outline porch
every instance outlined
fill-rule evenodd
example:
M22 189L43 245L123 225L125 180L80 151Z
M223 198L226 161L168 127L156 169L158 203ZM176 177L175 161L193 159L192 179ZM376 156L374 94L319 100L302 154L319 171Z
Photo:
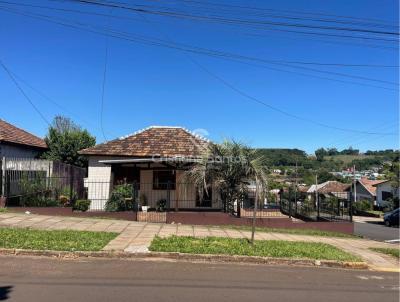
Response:
M152 159L126 159L124 160L104 160L98 161L109 169L109 179L99 179L91 178L89 172L89 178L85 179L85 186L87 189L87 197L91 202L90 211L101 211L105 210L107 202L115 191L123 187L125 191L129 190L131 192L130 196L126 196L127 203L135 203L134 210L139 210L143 206L147 206L149 211L162 210L172 210L176 211L180 210L191 211L220 211L224 208L215 188L211 187L201 195L194 184L189 182L185 174L190 165L187 163L165 162Z

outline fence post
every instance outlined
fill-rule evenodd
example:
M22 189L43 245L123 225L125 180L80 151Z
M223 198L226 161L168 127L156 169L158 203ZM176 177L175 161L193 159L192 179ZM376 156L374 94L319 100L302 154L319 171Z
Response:
M1 189L0 187L1 192L1 196L7 197L6 194L5 190L6 182L6 159L4 156L1 160L1 168L0 166L1 172Z
M349 214L350 222L353 222L353 212L352 205L353 207L352 202L352 197L350 194L349 203Z
M320 198L318 194L316 194L317 202L317 219L319 222L320 218Z
M74 186L73 188L74 180L74 176L73 169L72 165L69 165L69 177L70 181L69 186L70 187L69 198L71 205L73 205L73 192Z
M170 206L170 195L171 183L169 180L167 183L167 197L166 208L168 208L169 210Z
M135 212L139 210L139 205L137 201L138 189L137 191L138 186L137 185L137 181L135 180L132 185L132 197L133 207L133 211L135 211Z
M289 218L293 217L292 216L292 208L291 195L291 191L289 187L288 191L288 195L289 211Z

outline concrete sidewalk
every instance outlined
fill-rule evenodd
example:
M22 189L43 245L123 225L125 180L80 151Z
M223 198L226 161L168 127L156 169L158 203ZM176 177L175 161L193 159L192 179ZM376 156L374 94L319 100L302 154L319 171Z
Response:
M154 236L168 237L172 235L185 236L205 237L210 236L236 238L250 238L251 234L249 231L244 231L214 226L182 225L178 224L162 224L126 221L120 220L68 217L52 216L12 213L0 213L0 227L28 227L36 229L51 230L65 230L96 231L115 232L120 234L103 249L109 251L142 252L146 252ZM352 238L340 238L276 233L256 232L256 240L275 240L298 241L327 243L340 248L353 254L360 256L372 267L381 270L391 270L399 268L399 262L392 257L369 250L372 247L383 247L394 248L399 246L371 240Z

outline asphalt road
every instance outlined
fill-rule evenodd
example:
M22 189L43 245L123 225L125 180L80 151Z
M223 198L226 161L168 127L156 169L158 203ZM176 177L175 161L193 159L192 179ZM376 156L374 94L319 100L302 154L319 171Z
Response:
M148 302L183 301L230 301L289 301L304 302L316 301L320 302L371 301L399 301L399 275L394 273L382 273L359 270L343 270L324 268L313 268L282 266L222 264L155 261L91 259L79 260L67 260L5 256L0 256L0 300L15 301L67 302L94 301L144 301Z
M391 240L400 239L400 233L399 228L393 227L386 227L382 222L382 224L371 222L354 222L354 232L356 235L360 235L366 238L380 241Z

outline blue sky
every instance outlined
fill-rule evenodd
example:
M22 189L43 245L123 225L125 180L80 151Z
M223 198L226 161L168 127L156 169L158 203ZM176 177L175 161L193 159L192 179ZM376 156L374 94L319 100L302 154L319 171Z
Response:
M350 146L363 150L372 149L398 148L398 137L394 135L366 135L325 128L309 122L289 117L251 100L229 88L212 75L218 76L234 87L263 102L300 117L336 127L386 133L398 133L399 106L398 91L327 80L291 73L295 71L318 76L370 84L392 89L397 87L392 85L269 65L265 68L196 54L188 55L178 50L140 44L108 37L108 60L105 87L103 125L107 140L153 125L183 126L189 129L205 129L212 140L219 141L224 138L233 138L257 147L300 148L310 153L320 146L343 148ZM0 3L0 33L1 37L0 58L16 76L23 89L48 120L59 114L68 116L94 134L99 142L104 140L100 127L101 96L107 37L3 11L4 6L17 8L26 12L40 14L112 28L116 30L217 50L270 60L305 61L332 63L398 65L397 49L381 48L396 45L378 41L368 42L319 37L273 31L266 31L147 15L144 19L132 12L45 1L14 1L19 3L40 5L111 14L119 18L109 18ZM318 0L268 1L215 1L217 2L293 11L316 12L370 19L384 20L389 23L398 23L398 1L384 0L322 1ZM47 130L47 125L18 90L5 72L0 69L0 118L43 137ZM398 69L392 68L306 66L320 70L372 78L390 82L398 82ZM26 83L48 96L56 105L30 88ZM151 1L130 1L153 5L160 5ZM291 72L271 71L270 67L284 69Z

